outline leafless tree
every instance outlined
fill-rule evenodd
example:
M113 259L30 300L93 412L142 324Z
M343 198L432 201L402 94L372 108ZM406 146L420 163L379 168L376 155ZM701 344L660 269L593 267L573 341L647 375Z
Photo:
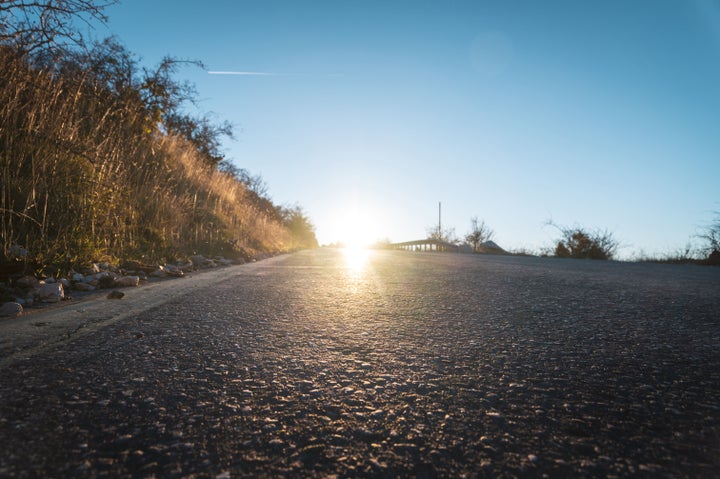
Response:
M426 231L428 239L433 239L452 244L458 244L459 240L456 234L454 227L447 228L443 228L440 230L438 226L427 227Z
M548 224L558 229L562 235L561 239L557 242L554 253L556 257L571 258L595 259L608 260L613 259L619 247L619 243L611 232L604 230L587 231L586 229L576 226L572 228L558 225L549 220Z
M715 213L715 219L711 224L704 228L703 232L697 236L705 242L705 249L708 254L717 256L720 251L720 211Z
M106 22L107 18L103 12L107 7L116 4L119 0L0 0L0 43L12 45L28 53L43 49L61 49L71 45L82 45L84 40L81 32L77 27L79 21L91 26L93 21Z
M486 242L491 240L494 235L494 231L486 224L484 220L479 220L477 216L473 216L471 219L471 228L469 233L465 236L465 240L473 247L473 252L479 252L481 245Z

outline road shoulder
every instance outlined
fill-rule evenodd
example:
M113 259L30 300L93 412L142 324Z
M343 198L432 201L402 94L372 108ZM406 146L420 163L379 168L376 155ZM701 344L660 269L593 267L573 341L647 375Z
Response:
M121 288L124 295L121 299L107 299L108 290L80 298L68 300L40 310L30 310L15 318L0 320L0 368L7 367L20 358L25 358L50 347L79 337L123 319L157 307L198 290L226 280L236 275L251 272L259 263L246 264L199 271L182 278L147 283L135 288ZM283 255L263 260L263 264L279 260Z

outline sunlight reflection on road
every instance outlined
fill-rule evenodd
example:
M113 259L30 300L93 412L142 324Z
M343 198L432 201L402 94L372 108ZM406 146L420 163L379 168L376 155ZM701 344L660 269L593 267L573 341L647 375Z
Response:
M359 275L363 273L367 265L369 259L372 253L370 249L363 247L347 247L343 249L343 255L345 262L345 264L349 271L353 275Z

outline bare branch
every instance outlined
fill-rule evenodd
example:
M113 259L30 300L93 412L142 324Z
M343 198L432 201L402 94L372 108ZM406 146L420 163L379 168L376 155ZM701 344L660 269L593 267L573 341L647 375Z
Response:
M82 46L84 42L82 34L75 26L78 20L91 27L94 22L106 23L107 18L102 11L108 7L118 2L118 0L38 0L34 1L14 0L0 0L0 43L13 45L25 52L30 53L44 49L57 50L64 50L72 46Z
M465 240L473 247L473 252L480 252L483 243L491 240L494 235L494 231L486 224L484 220L479 220L477 216L473 216L471 219L471 231L465 236Z
M549 220L547 224L554 227L560 231L563 236L557 242L554 253L558 257L570 258L599 259L608 260L613 259L620 245L612 233L607 230L601 230L587 231L586 229L576 226L571 228L559 225Z

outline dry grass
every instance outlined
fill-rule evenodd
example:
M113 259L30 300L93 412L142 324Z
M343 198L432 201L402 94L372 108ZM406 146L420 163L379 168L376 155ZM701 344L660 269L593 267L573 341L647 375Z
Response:
M112 91L92 81L81 71L62 76L30 67L10 49L0 47L0 250L6 260L21 247L29 252L29 260L37 265L58 264L70 265L103 257L143 257L150 260L170 259L196 252L227 255L282 251L292 247L292 239L285 225L261 211L249 198L245 186L236 179L208 165L194 147L183 139L161 133L153 123L144 105L131 91Z

